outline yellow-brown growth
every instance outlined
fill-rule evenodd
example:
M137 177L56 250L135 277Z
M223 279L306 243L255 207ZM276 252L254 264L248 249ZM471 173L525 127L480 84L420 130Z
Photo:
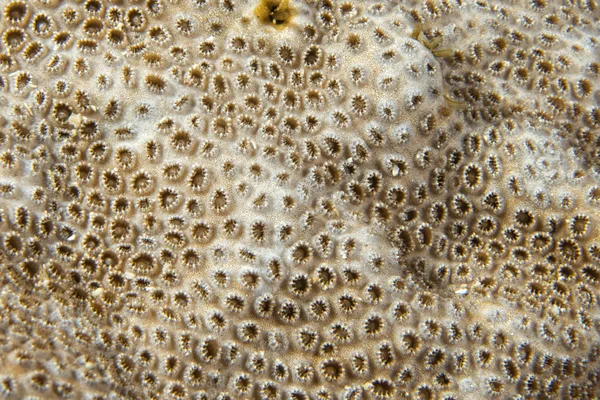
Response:
M289 0L261 0L257 7L254 9L254 13L262 23L273 26L276 30L281 30L288 26L292 18L298 12L289 4Z

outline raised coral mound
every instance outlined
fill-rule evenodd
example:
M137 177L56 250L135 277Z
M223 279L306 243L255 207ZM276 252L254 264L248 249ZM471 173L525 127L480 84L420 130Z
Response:
M597 214L600 203L600 95L598 90L600 9L594 1L444 1L404 2L187 0L107 1L10 0L2 2L0 61L0 397L10 399L291 399L480 399L484 398L593 399L600 397L599 330L600 239Z

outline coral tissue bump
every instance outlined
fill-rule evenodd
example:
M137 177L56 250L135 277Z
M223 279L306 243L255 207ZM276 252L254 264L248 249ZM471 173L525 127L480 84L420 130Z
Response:
M594 0L391 0L387 1L283 0L0 0L0 399L164 400L579 399L600 399L600 5Z

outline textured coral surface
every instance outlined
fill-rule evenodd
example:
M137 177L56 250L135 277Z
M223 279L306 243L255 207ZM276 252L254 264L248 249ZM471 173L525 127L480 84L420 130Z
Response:
M594 0L433 0L417 1L251 0L2 0L0 34L0 399L212 399L318 400L349 399L597 399L600 395L600 232L598 211L600 206L600 8Z

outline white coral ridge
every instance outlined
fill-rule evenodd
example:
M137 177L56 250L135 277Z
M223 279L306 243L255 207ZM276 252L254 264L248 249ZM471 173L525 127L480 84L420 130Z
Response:
M422 1L248 0L2 0L0 63L0 399L215 399L315 400L386 399L600 399L599 239L600 173L600 7L595 0L426 0Z

